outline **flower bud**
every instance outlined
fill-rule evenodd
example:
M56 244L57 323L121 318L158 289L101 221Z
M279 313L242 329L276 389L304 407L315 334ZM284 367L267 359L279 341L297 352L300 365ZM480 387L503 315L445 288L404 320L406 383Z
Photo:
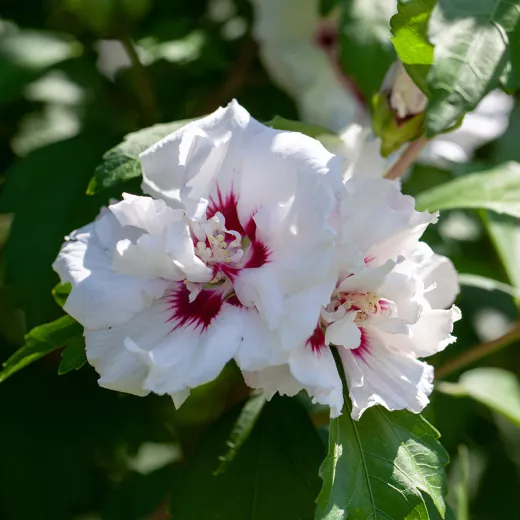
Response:
M383 156L387 156L398 149L406 142L416 139L423 133L424 111L427 105L427 97L415 84L406 71L401 62L397 61L390 68L384 80L379 94L374 97L373 106L373 121L374 133L382 139L381 152Z

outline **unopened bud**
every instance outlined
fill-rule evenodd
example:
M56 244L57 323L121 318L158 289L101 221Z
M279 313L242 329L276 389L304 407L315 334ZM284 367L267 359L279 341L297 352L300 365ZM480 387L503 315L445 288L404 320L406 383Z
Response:
M423 133L424 113L428 101L426 96L415 84L406 71L401 62L397 61L390 68L383 82L380 92L373 99L373 125L374 133L382 139L381 154L387 156L397 150L405 143L420 137Z

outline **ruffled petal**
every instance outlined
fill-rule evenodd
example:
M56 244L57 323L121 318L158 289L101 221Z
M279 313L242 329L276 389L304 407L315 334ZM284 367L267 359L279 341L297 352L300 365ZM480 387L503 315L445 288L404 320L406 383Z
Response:
M435 254L425 243L420 243L418 250L418 257L417 273L423 280L425 291L424 296L433 309L445 309L451 305L460 291L460 287L458 279L458 275L452 262L446 257Z
M244 372L244 379L249 386L263 390L269 399L277 393L291 396L295 395L300 391L305 390L313 402L329 406L331 411L331 417L336 417L341 414L343 403L342 384L332 354L328 348L315 352L307 345L301 345L298 349L294 350L287 364L272 366L256 372Z
M373 179L360 176L348 180L346 184L347 192L343 205L343 218L345 233L348 240L352 240L363 253L367 262L373 265L381 265L390 259L395 260L401 255L405 256L416 247L418 240L428 225L436 221L437 215L426 212L419 212L414 209L414 199L401 193L399 187L392 182L384 179Z
M159 394L170 394L179 402L188 395L188 390L215 379L227 362L232 359L242 340L242 323L236 308L223 302L222 298L201 293L193 303L189 303L187 289L181 284L169 296L156 301L151 307L126 324L99 331L86 330L87 358L100 374L99 385L107 388L142 395L150 391Z
M352 403L352 418L358 420L366 409L372 406L379 405L383 406L390 411L405 409L415 413L420 413L429 402L428 396L433 389L433 368L424 362L418 361L415 357L395 352L387 347L377 331L365 329L364 336L361 346L357 350L338 349L343 365L349 389L349 393Z
M162 297L167 287L167 281L159 279L142 279L115 273L111 270L112 252L107 246L111 243L114 248L119 236L120 228L112 215L105 213L100 220L88 225L73 233L64 244L53 266L63 282L69 282L73 285L71 292L64 306L65 310L86 328L95 329L122 324L133 318L136 314L149 307L155 299ZM100 239L97 233L99 228L103 232Z

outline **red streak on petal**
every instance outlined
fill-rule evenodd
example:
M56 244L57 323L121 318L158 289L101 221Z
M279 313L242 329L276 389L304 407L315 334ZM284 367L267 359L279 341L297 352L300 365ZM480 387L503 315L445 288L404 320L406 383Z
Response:
M311 348L312 352L319 354L322 350L326 348L325 340L325 336L323 331L319 324L315 328L313 335L307 340L306 345Z
M364 258L364 261L365 265L366 265L373 261L376 258L373 256L368 256Z
M172 315L168 321L175 321L176 324L173 330L188 326L194 326L195 329L200 329L200 333L205 332L219 313L223 304L223 298L221 292L205 289L202 290L193 302L189 301L190 292L183 283L179 283L177 288L170 296L168 301L171 305Z
M228 230L232 230L237 232L244 236L246 233L239 219L237 209L238 198L234 193L232 189L229 193L223 195L219 187L217 185L217 198L210 197L210 201L206 211L207 220L211 218L218 212L222 213L225 219L225 225Z
M250 246L251 250L251 255L244 264L244 268L258 268L262 266L267 263L270 253L269 249L266 245L259 241L253 241Z
M231 297L226 300L226 304L227 303L236 307L242 308L243 306L242 304L236 295L232 295Z
M354 356L359 357L365 361L365 355L370 353L371 348L368 335L365 328L359 327L361 335L360 346L355 349L350 350Z

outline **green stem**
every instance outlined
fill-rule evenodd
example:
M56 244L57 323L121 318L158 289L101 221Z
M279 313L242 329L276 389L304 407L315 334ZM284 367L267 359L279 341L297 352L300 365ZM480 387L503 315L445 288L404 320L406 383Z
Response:
M120 40L132 63L132 71L134 84L140 104L141 117L144 125L149 127L157 121L157 108L155 95L145 69L140 60L136 47L129 37L125 37Z
M428 142L428 138L421 137L416 140L409 143L399 158L389 169L384 176L386 179L393 180L400 178L414 162Z
M437 378L443 378L468 366L520 340L520 323L516 323L512 330L498 338L478 345L468 350L437 368L435 372Z

